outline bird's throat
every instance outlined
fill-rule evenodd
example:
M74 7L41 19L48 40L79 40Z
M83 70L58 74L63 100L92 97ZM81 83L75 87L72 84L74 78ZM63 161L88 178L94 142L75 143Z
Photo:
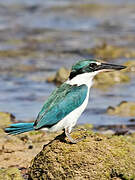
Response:
M70 79L65 82L66 83L72 85L78 85L79 86L84 84L88 86L90 88L92 85L94 74L90 73L83 73L85 74L80 74L76 76L70 80Z

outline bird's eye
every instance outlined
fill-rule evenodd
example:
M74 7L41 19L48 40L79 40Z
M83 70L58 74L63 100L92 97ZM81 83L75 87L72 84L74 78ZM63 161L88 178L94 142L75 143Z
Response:
M97 64L96 63L92 63L88 66L93 69L97 67Z

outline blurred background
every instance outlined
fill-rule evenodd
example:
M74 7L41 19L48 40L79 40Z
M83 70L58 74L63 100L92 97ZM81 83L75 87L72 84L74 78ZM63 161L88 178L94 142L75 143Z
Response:
M86 58L98 58L112 63L129 65L125 71L99 75L95 79L93 88L91 89L90 100L86 110L79 120L79 124L89 123L96 126L105 125L111 125L128 124L134 126L135 106L135 56L135 1L133 0L75 0L61 0L57 1L53 0L6 0L0 2L0 111L12 113L16 118L17 121L30 121L35 119L44 102L57 85L64 81L68 76L71 66L77 61Z

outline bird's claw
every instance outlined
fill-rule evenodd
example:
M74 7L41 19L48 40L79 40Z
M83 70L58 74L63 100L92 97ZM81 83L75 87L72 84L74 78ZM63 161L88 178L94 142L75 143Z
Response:
M85 136L81 138L73 139L70 135L69 130L68 132L68 128L65 129L65 134L68 139L69 139L72 144L75 144L85 139L87 137ZM82 129L81 128L81 130L82 130Z

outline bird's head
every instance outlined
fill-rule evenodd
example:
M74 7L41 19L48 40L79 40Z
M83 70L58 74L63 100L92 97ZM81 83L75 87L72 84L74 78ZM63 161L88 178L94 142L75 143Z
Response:
M71 79L77 76L82 74L86 74L86 73L90 75L92 76L90 77L93 77L100 72L107 71L117 70L121 70L125 68L126 68L126 66L120 65L111 64L107 63L94 59L86 59L88 60L84 60L77 62L74 66L73 64L71 72L69 78L70 79Z

